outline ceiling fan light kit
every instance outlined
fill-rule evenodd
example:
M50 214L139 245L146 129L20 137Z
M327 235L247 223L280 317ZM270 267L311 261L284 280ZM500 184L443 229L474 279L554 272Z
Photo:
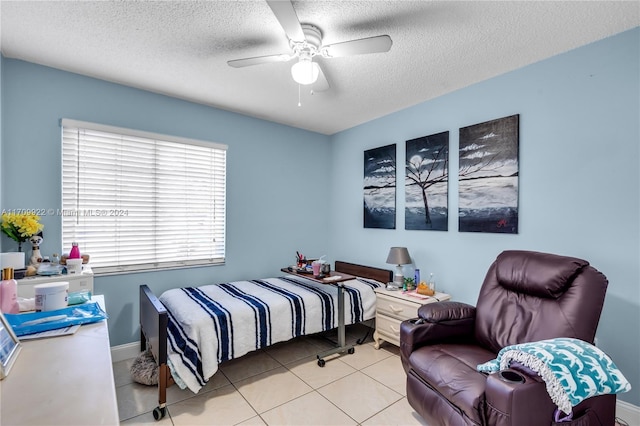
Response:
M292 66L291 73L294 81L301 85L313 85L312 90L317 92L329 89L329 84L320 65L312 60L314 56L319 55L325 58L341 57L362 54L387 52L391 49L392 41L388 35L383 35L337 43L332 45L322 45L322 33L318 27L310 24L301 24L290 1L266 0L268 4L284 31L288 39L292 54L279 54L233 60L228 61L228 65L236 68L265 63L288 61L295 58L299 58L297 63Z
M292 66L291 71L292 76L294 81L302 85L307 85L315 83L317 81L320 71L318 63L314 62L309 58L301 57L299 61Z

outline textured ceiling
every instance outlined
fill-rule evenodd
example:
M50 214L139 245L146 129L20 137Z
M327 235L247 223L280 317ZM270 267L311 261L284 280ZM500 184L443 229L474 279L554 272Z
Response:
M266 1L0 1L0 46L5 57L16 58L326 134L332 134L401 109L640 25L640 3L636 1L539 1L498 2L479 1L293 1L299 21L316 25L324 34L324 45L388 33L394 43L389 52L330 59L318 58L331 87L328 91L312 94L303 86L301 93L302 106L298 108L298 85L290 78L291 63L271 63L236 69L227 65L227 60L289 52L286 36Z

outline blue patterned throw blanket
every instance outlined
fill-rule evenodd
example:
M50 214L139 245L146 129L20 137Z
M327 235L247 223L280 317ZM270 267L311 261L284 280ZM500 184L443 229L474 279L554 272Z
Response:
M552 400L561 411L568 414L572 412L572 407L590 397L605 394L615 394L629 391L632 387L622 373L608 356L598 348L582 340L570 338L556 338L551 339L507 346L499 352L497 358L488 362L477 366L477 371L491 373L508 368L512 362L517 362L534 371L545 381L547 390Z

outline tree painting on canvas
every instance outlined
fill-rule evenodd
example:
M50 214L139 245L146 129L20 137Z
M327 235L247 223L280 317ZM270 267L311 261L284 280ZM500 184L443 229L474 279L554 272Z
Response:
M519 115L514 115L462 128L459 131L459 170L458 175L459 197L459 231L465 232L509 233L518 234L518 189L519 169L518 156L519 134Z
M406 141L405 207L405 230L435 230L448 231L448 167L449 145L449 131Z
M382 147L364 151L364 228L395 229L395 223L396 207L395 203L396 185L396 143Z

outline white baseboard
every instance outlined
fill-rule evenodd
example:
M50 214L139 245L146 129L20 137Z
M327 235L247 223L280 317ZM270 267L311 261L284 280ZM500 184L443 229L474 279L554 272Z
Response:
M111 354L112 362L117 362L136 357L141 353L139 341L127 344L111 347Z
M616 410L616 417L617 417L623 420L630 426L636 426L640 425L640 407L634 405L630 403L617 399Z

